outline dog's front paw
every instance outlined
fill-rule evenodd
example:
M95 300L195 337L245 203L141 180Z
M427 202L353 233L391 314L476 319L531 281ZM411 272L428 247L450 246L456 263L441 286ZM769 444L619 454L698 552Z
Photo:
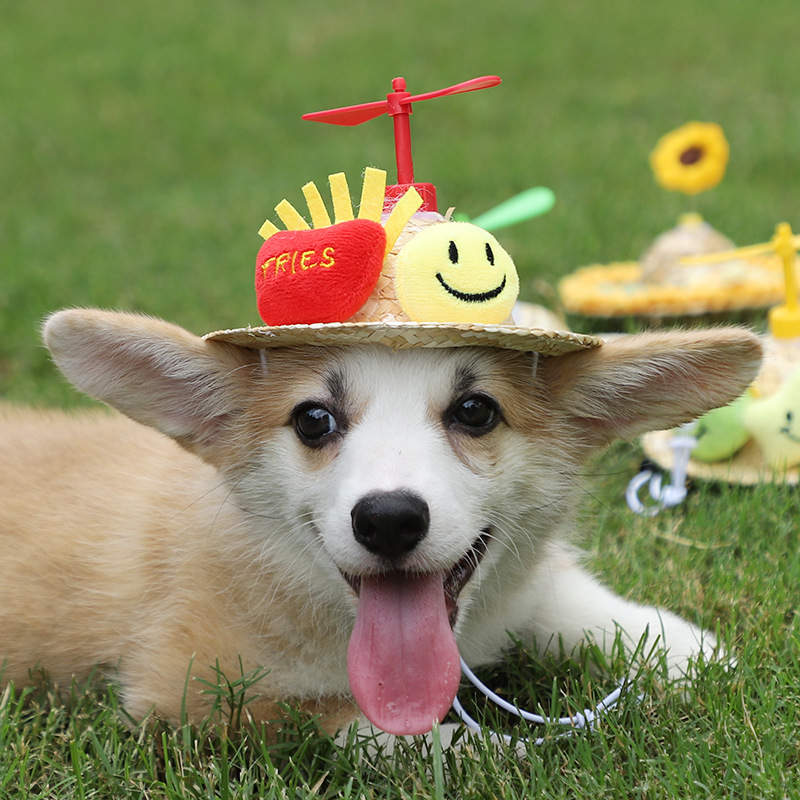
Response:
M660 631L651 629L645 652L648 656L648 661L664 653L668 679L672 681L685 681L692 678L699 666L710 661L719 661L731 667L735 665L735 660L718 642L714 634L689 623L669 612L659 611ZM648 643L653 641L653 634L658 634L658 639L654 646Z

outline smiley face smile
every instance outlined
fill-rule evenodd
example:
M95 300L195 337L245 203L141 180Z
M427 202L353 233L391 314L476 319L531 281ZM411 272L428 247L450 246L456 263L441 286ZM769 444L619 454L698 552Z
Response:
M447 283L438 271L435 276L443 288L454 297L464 302L484 302L496 298L504 291L506 284L506 276L504 275L501 284L492 290L478 293L467 293L461 292L451 286Z
M791 441L795 443L800 444L800 436L795 435L792 431L788 425L782 428L778 431L785 436Z

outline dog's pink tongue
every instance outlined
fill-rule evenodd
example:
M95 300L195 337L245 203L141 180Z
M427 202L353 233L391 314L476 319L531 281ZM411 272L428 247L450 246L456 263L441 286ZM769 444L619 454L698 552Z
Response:
M460 677L459 654L446 609L442 575L415 576L392 574L373 577L362 577L357 615L348 650L348 670L351 689L360 709L375 726L389 733L400 735L428 733L435 722L443 720L456 694Z

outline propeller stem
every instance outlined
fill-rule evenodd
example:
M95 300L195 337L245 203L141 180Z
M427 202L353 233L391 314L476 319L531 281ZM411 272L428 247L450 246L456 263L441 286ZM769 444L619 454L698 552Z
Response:
M786 306L793 310L798 308L798 290L795 275L795 266L796 250L791 229L788 223L781 223L777 228L774 243L775 249L783 263L786 292Z
M388 115L393 118L397 172L397 184L414 184L414 174L411 147L410 116L413 110L408 100L412 95L406 90L406 83L404 78L395 78L392 83L393 91L387 95Z
M800 337L800 307L798 307L797 286L795 275L796 247L789 223L782 223L777 226L775 235L772 242L774 249L783 262L786 295L785 302L770 309L768 316L769 327L774 337L778 339L787 339Z
M397 184L386 188L385 211L390 211L393 204L413 185L424 200L420 210L437 211L435 186L428 184L418 184L414 182L414 173L411 144L410 115L412 111L411 95L406 89L406 80L399 76L392 81L393 91L387 95L388 115L393 119L397 173Z
M414 174L411 150L411 139L409 114L396 114L393 119L394 127L397 173L397 183L402 184L414 184Z

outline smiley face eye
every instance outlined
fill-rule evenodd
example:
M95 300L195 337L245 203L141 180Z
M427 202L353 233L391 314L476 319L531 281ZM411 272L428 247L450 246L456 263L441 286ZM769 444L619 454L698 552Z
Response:
M300 441L308 446L317 447L325 443L329 438L340 431L338 422L332 413L322 406L309 403L300 405L293 411L292 420L295 431Z
M455 264L458 263L459 255L457 246L455 242L451 240L449 243L448 255L451 263Z
M453 264L457 264L459 260L459 253L458 248L455 242L451 240L449 243L448 254L449 259ZM495 257L490 242L485 242L485 253L488 264L494 267L495 261Z
M471 394L462 397L453 404L447 415L449 426L459 429L473 436L483 435L493 430L500 421L502 416L499 406L493 398L480 394Z

